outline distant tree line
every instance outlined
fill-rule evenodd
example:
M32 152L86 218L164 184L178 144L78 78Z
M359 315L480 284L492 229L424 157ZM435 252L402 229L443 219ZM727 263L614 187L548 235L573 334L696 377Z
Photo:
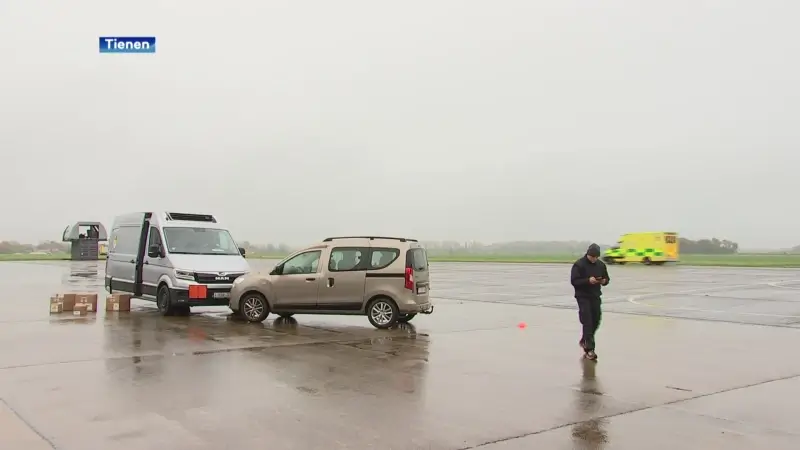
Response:
M484 244L472 241L468 242L442 241L436 242L429 241L423 243L431 255L440 255L445 256L471 254L504 255L508 256L521 255L578 255L583 254L591 243L587 241L519 241ZM734 254L738 252L738 243L725 239L716 238L693 240L685 238L679 238L680 252L687 254ZM604 250L609 245L600 245Z
M581 255L592 242L586 241L516 241L485 244L474 241L463 242L451 241L425 241L421 243L427 248L429 254L434 256L481 255L502 255L506 256L525 255ZM685 238L679 238L680 252L686 254L734 254L738 252L739 247L738 243L725 239L716 238L693 240ZM69 251L69 243L50 241L44 241L38 244L26 244L13 241L0 241L0 254L30 253L36 251L48 252L52 253ZM248 241L239 243L251 254L268 255L287 255L296 249L286 244L254 244ZM800 244L788 251L800 253ZM605 249L608 245L600 245Z
M36 245L20 243L15 241L0 241L0 254L4 254L31 253L35 251L48 252L52 253L67 252L70 250L69 243L50 241L44 241Z
M692 240L684 238L679 238L679 249L681 253L688 254L704 254L708 255L719 254L734 254L738 252L739 245L735 242L724 239L713 238L709 239Z
M475 241L462 242L452 241L422 241L430 256L483 255L502 255L506 256L543 255L564 255L571 254L578 255L583 254L592 242L586 241L515 241L486 244Z
M244 241L238 244L245 249L248 254L267 255L287 255L293 251L294 249L287 245L282 243L280 244L268 244L264 245L258 244L253 244L248 241Z

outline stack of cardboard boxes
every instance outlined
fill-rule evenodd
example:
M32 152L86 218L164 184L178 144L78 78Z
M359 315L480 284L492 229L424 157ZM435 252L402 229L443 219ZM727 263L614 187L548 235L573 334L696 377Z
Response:
M66 312L71 312L76 316L84 316L91 312L97 312L98 298L98 294L82 293L53 294L50 300L50 314L56 314ZM128 294L112 294L107 297L106 302L106 311L115 311L125 312L130 311L130 304L131 296Z

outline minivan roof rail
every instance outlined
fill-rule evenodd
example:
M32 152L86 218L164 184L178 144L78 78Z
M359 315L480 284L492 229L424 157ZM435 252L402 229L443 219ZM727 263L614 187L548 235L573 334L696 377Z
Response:
M340 236L338 237L329 237L324 239L323 242L330 242L334 240L341 239L366 239L373 240L377 239L398 240L401 242L408 242L406 241L414 242L418 241L415 239L395 237L377 236Z
M166 212L166 219L169 220L185 221L204 222L217 223L216 219L212 215L208 214L178 213L180 212Z

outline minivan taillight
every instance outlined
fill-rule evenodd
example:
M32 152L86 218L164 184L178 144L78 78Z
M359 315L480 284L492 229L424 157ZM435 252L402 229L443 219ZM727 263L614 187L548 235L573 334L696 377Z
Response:
M409 267L405 267L405 288L414 291L414 287L413 268Z

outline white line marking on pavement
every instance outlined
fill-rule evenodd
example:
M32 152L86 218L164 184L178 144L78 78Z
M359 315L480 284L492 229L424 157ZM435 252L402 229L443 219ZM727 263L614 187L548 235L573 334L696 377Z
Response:
M791 319L800 319L800 315L775 314L763 313L713 310L681 306L675 306L657 305L648 303L641 301L642 299L663 297L675 295L706 293L744 288L750 288L758 286L766 286L789 289L800 289L795 287L785 286L785 284L796 283L800 282L799 280L781 281L771 281L746 284L722 286L715 288L696 289L681 291L644 294L629 296L627 301L636 305L655 308L679 310L682 311L721 314L728 314Z

